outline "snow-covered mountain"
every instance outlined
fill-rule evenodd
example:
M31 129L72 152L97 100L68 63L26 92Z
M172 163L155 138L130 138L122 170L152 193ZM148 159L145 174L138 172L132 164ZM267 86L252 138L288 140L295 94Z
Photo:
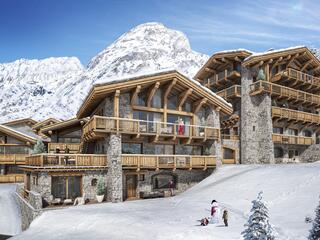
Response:
M131 75L142 74L169 68L175 68L188 76L192 77L208 58L208 56L193 51L186 36L181 32L167 28L159 23L146 23L136 27L124 34L90 61L87 68L83 67L78 59L74 57L68 58L50 58L42 60L27 60L23 59L10 63L0 65L0 107L0 122L12 119L27 117L32 117L39 120L51 117L66 119L74 116L83 100L94 83L103 82L111 78L127 77Z

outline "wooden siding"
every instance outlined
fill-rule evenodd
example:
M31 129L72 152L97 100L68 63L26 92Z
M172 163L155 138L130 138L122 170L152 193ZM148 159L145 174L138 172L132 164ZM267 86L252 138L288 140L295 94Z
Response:
M290 135L277 134L273 134L272 136L273 142L278 143L287 144L304 145L312 145L314 142L313 138L311 137L298 136Z

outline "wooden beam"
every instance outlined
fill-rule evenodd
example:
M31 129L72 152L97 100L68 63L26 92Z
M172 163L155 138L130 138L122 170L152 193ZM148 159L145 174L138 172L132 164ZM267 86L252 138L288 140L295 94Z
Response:
M196 114L207 101L207 98L202 98L204 99L201 99L198 101L194 103L194 114Z
M114 117L120 118L119 117L119 108L120 104L119 101L120 97L119 99L120 94L120 90L116 90L114 94Z
M205 71L215 74L216 72L216 71L208 67L207 68L206 66Z
M137 99L139 92L140 94L141 89L141 85L138 85L135 89L135 90L132 94L131 99L130 103L131 101L131 105L135 105L136 97Z
M287 67L290 66L291 62L292 64L293 62L299 55L298 53L296 54L292 57L291 58L287 65ZM291 55L290 54L290 56L291 56Z
M156 82L151 89L148 96L147 101L147 106L149 107L151 106L151 102L154 95L156 91L159 87L160 86L160 82Z
M192 95L193 89L189 88L189 89L185 91L180 94L178 100L179 98L178 103L178 110L181 111L182 109L182 107L185 102L189 96L191 93Z
M242 62L242 60L237 56L233 59L238 62Z
M307 68L309 64L313 62L313 59L312 59L308 61L302 66L301 71L303 71Z

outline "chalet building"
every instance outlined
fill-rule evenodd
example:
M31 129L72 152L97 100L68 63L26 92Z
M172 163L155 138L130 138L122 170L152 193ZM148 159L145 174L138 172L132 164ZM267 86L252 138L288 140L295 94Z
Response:
M37 123L33 125L32 130L38 135L43 137L47 137L46 135L42 134L42 128L46 127L53 124L61 122L62 121L54 118L49 118Z
M280 50L273 50L262 53L254 53L243 49L219 52L213 55L195 76L199 82L233 104L233 112L230 116L221 118L221 125L223 156L223 162L260 163L303 162L320 160L320 147L319 143L320 125L320 62L307 47L294 47Z
M194 80L188 78L176 71L164 71L156 73L133 78L113 80L103 83L94 85L77 113L77 119L58 123L42 128L41 133L50 135L51 143L66 144L74 143L73 136L78 136L81 128L80 153L68 153L64 152L33 155L26 158L26 165L22 167L26 174L26 188L40 193L45 200L49 202L59 199L73 199L80 196L91 199L95 199L97 183L100 177L105 180L107 192L106 197L108 201L116 202L132 198L160 196L167 193L169 181L173 181L177 192L183 191L191 185L204 179L221 161L220 119L233 113L231 104ZM56 148L49 147L49 153Z
M32 128L36 121L29 119L21 119L1 124L0 127L0 183L17 182L24 182L23 173L18 167L20 165L25 165L25 157L29 155L34 145L40 137L33 133Z

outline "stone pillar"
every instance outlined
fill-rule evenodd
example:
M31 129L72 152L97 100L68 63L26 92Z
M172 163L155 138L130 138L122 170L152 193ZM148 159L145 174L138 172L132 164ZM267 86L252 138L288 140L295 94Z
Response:
M272 137L273 127L271 112L271 97L266 93L262 93L255 96L250 96L250 86L253 82L253 75L258 71L251 68L247 68L243 67L242 69L241 88L242 86L241 93L241 162L245 164L264 163L274 163L274 153Z
M209 107L207 108L206 109L205 116L206 120L206 124L204 125L213 127L221 129L220 128L220 109L218 108L214 109L213 107ZM206 144L206 148L208 152L212 155L215 155L217 158L216 163L217 167L221 166L222 164L222 152L221 139L217 140L211 141L207 141Z
M121 151L121 135L114 134L110 134L105 140L105 144L107 151L107 163L108 167L107 178L107 201L115 202L119 202L123 201L123 183L122 179L123 171L122 173Z
M5 173L5 166L6 165L2 164L0 166L0 175L4 175Z

